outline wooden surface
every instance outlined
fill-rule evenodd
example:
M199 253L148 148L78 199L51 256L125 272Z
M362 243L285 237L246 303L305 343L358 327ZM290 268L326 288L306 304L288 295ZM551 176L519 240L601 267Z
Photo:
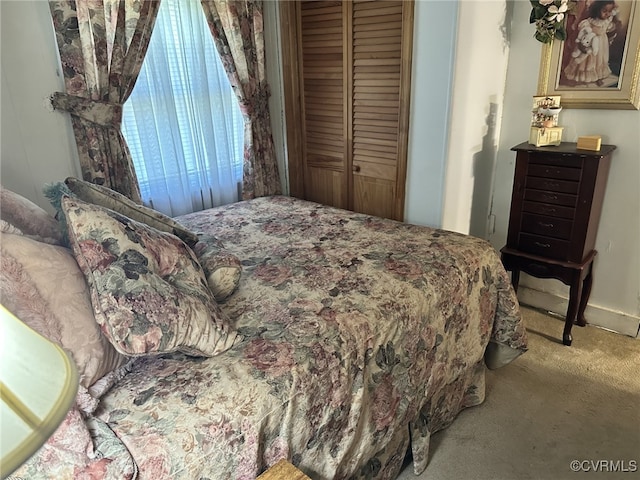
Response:
M311 479L286 460L282 459L280 461L258 477L258 480L311 480Z
M517 152L507 243L508 248L553 259L581 264L594 248L606 183L611 162L611 155L616 146L604 144L599 152L576 149L576 143L566 142L557 147L538 147L525 143L512 148Z
M570 296L563 335L563 343L568 346L572 343L571 329L573 324L585 325L584 311L587 305L592 285L596 237L612 153L616 147L612 145L602 145L600 151L596 152L577 148L576 143L563 142L558 146L536 147L526 142L511 148L517 152L507 243L502 250L502 258L506 269L512 271L512 284L517 291L520 270L539 278L555 278L570 286Z
M288 60L283 66L285 73L285 109L287 117L287 144L291 191L294 196L341 208L402 220L404 212L413 32L413 1L392 0L383 2L323 1L281 2L281 14L289 30L282 35L283 52L287 52Z
M561 281L570 287L570 294L562 339L564 345L570 346L572 342L571 330L574 322L581 326L587 325L584 314L590 294L593 280L593 260L597 253L594 249L587 256L584 261L578 264L569 262L555 260L530 254L504 247L501 251L502 255L502 261L506 270L512 271L512 285L517 292L521 270L537 278L554 278Z
M298 80L298 2L279 2L280 28L282 54L283 86L288 98L296 99L296 103L285 101L286 135L287 148L289 153L288 169L289 177L289 192L291 196L298 198L304 198L304 179L302 162L290 160L294 158L301 158L302 147L301 116L302 112L297 103L300 97L300 86Z

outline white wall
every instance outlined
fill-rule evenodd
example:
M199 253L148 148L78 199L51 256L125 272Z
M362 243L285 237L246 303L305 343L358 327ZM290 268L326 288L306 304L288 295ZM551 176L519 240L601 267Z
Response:
M593 289L586 315L588 321L635 337L640 320L640 160L640 110L610 110L564 109L560 115L560 124L565 127L563 141L576 141L579 135L601 134L605 143L614 144L618 147L613 156L596 244L599 253L595 260ZM515 1L511 33L509 62L495 180L494 211L496 218L496 234L490 239L496 248L504 246L506 239L515 157L511 147L528 139L531 99L536 91L541 49L541 44L533 39L533 31L528 22L530 10L529 2ZM523 274L521 284L525 287L518 294L523 301L564 314L567 306L568 288L558 281L534 279Z
M412 62L412 79L405 204L405 221L420 225L441 226L444 183L450 124L451 91L453 83L458 2L431 0L419 0L415 2L414 17L414 36Z
M53 211L41 190L45 183L63 180L68 176L80 176L80 169L70 121L68 115L47 110L45 100L50 94L64 88L63 80L58 74L58 58L48 4L43 1L0 1L1 75L2 79L0 95L1 112L0 129L1 145L0 156L0 180L4 186L30 199L49 211Z
M505 86L508 56L505 22L509 21L505 1L490 1L475 0L461 2L459 9L458 31L451 119L444 196L442 228L487 239L490 227L489 219L501 115Z

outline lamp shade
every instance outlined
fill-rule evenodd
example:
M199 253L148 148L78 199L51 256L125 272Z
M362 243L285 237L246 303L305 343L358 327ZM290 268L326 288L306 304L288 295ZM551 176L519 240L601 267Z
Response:
M75 398L78 386L78 376L74 362L63 349L34 331L8 311L4 306L0 305L0 463L0 475L3 480L39 449L54 432L64 419Z

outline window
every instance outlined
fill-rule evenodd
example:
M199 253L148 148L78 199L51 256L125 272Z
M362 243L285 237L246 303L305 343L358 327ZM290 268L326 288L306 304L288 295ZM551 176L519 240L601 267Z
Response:
M162 0L148 50L133 92L124 106L122 131L131 152L144 203L170 216L174 216L238 201L242 177L244 123L238 104L218 55L199 0Z

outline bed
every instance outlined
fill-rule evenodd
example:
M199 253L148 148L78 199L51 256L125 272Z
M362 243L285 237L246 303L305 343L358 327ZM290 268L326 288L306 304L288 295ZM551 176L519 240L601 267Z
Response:
M33 478L66 476L100 478L252 479L284 457L313 479L395 479L409 450L417 475L427 469L430 434L447 427L461 410L483 402L485 369L501 367L526 351L526 333L512 286L495 250L489 243L474 237L382 219L283 196L255 199L179 217L174 220L201 238L215 238L226 256L237 259L242 270L231 295L217 303L240 340L211 358L179 352L137 356L120 365L98 396L93 384L94 408L80 415L91 436L87 457L72 469L63 447L65 434L58 434L15 475Z

